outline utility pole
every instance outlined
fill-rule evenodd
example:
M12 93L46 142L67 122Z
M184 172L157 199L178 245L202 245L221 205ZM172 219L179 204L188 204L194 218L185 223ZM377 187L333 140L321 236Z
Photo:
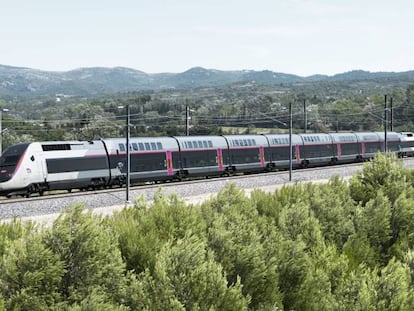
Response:
M0 109L0 155L2 154L2 150L3 136L2 126L3 112L2 114L3 110L4 109Z
M3 149L2 151L3 137L3 131L2 124L3 116L3 112L7 112L10 110L6 108L0 108L0 154L1 156Z
M130 183L130 142L129 144L130 136L130 109L129 105L126 105L126 160L127 164L126 177L126 204L130 203L129 197Z
M292 104L290 101L289 106L289 182L293 181L292 180L292 154L293 150L292 145L292 128L293 124L292 117Z
M391 97L390 102L390 131L393 131L393 97Z
M388 118L387 101L387 95L385 95L384 98L384 153L387 153L387 136Z
M304 99L303 102L303 107L304 123L304 133L308 132L307 131L307 118L306 103L306 99Z
M190 114L190 107L188 106L186 106L186 136L189 136L190 122L191 117Z

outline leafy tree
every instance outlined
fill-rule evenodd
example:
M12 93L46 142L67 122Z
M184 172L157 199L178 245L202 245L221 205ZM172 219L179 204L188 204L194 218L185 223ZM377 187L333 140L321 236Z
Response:
M413 292L410 288L410 274L408 266L398 261L393 257L389 262L387 266L382 269L381 268L380 277L377 284L378 299L377 306L377 310L411 310L414 306L412 304Z
M80 303L93 293L99 293L105 296L108 303L118 301L121 299L125 284L125 267L119 250L117 237L111 229L103 224L102 220L96 216L92 216L91 212L83 212L82 206L78 205L70 208L63 212L55 222L50 230L46 233L45 242L53 251L63 263L65 272L59 285L60 291L63 299L71 304L76 303Z
M121 251L126 261L128 270L134 269L137 273L142 272L146 269L153 270L156 260L157 255L163 246L168 240L182 238L189 230L200 236L204 236L206 228L199 212L196 207L188 206L175 195L168 197L158 193L154 198L154 202L148 207L144 199L138 200L135 204L134 208L124 210L114 217L114 227L118 234Z
M204 205L202 209L214 209L217 213L212 221L208 219L209 229L207 234L209 247L213 250L216 259L223 267L227 273L227 278L230 283L236 283L239 277L243 285L243 294L251 296L250 308L257 310L264 310L282 306L277 273L277 248L265 248L264 238L264 231L271 236L276 235L267 229L268 224L265 219L259 216L256 208L240 189L236 189L234 184L230 184L219 193L217 197Z
M328 183L315 186L308 190L313 194L309 197L310 207L319 222L324 239L328 242L334 243L341 250L346 240L347 242L349 236L353 234L355 230L353 222L356 210L346 181L342 180L338 177L333 177Z
M296 241L288 240L280 245L280 254L278 268L280 289L283 299L283 307L287 310L291 310L295 308L301 285L304 281L306 277L308 268L311 264L311 259L307 252L307 245L301 240Z
M363 264L350 271L350 273L344 277L340 283L335 296L337 299L337 310L345 311L349 310L362 311L376 311L377 293L375 286L375 283L378 278L375 274L372 274L370 269Z
M363 208L357 221L358 222L357 226L359 230L366 234L371 246L381 254L386 255L392 235L391 220L391 206L386 196L380 191L379 191L376 198L371 199Z
M363 204L376 197L379 190L381 190L390 201L392 205L404 189L408 186L406 170L403 168L401 160L397 159L394 154L384 155L379 153L371 162L364 165L362 172L359 172L350 179L350 192L354 200Z
M30 223L26 225L22 224L22 222L15 217L10 223L0 223L0 257L7 253L7 249L13 241L17 240L23 237L23 236L27 236L29 232L36 230L34 224Z
M413 238L414 230L414 215L413 192L413 188L411 187L406 190L402 192L393 205L391 219L392 237L390 245L390 255L394 255L401 260L405 255L406 252L411 249L414 249L414 242Z
M10 246L6 255L4 255L0 268L0 275L2 275L0 284L2 292L6 300L7 308L11 310L17 309L28 310L43 310L54 306L61 301L61 296L59 292L59 285L65 272L63 262L48 248L43 244L40 234L27 235L25 239L15 240Z
M170 242L165 244L158 257L155 267L152 281L147 283L147 290L150 290L152 304L150 310L163 310L167 309L178 310L247 310L249 299L242 296L240 280L229 286L221 266L215 262L211 252L206 250L207 244L201 239L195 236L187 236L178 240L173 244ZM149 273L148 269L145 273Z

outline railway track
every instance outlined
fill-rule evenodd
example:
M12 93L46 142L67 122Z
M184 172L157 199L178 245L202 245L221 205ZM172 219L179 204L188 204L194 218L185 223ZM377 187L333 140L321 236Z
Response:
M59 213L67 207L74 204L82 204L87 208L93 209L102 208L122 207L129 203L125 201L125 188L115 188L96 191L81 191L69 193L55 193L43 196L35 196L28 198L14 198L8 199L4 198L0 199L0 220L10 219L14 217L30 218L35 216ZM155 194L160 191L167 195L174 193L184 199L199 196L205 196L206 199L218 192L228 183L235 183L238 187L243 189L264 188L275 187L287 184L289 181L289 171L280 171L257 174L241 175L217 178L201 179L177 182L169 182L136 186L130 188L130 197L133 200L138 197L143 196L148 200L152 200ZM332 176L337 175L343 178L346 178L354 174L362 168L362 163L349 164L324 167L319 167L293 171L293 182L303 182L328 179ZM414 159L405 157L404 162L405 167L414 167Z

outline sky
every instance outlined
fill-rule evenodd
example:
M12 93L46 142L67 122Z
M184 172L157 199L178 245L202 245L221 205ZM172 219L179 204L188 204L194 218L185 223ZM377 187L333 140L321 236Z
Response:
M150 73L172 72L177 73L199 66L209 69L228 70L269 70L306 76L317 74L334 74L354 70L381 71L401 71L414 70L414 1L410 0L12 0L0 0L0 64L56 71L65 71L83 67L127 67Z

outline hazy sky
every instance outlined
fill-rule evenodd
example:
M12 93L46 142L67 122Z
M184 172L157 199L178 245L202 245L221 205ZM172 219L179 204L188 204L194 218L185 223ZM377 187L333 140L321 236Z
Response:
M410 0L196 0L16 0L10 1L0 0L0 64L58 71L93 66L113 67L118 66L130 67L150 73L169 72L181 72L195 66L221 70L264 69L307 76L313 74L332 74L357 69L373 71L405 71L414 69L414 1Z

